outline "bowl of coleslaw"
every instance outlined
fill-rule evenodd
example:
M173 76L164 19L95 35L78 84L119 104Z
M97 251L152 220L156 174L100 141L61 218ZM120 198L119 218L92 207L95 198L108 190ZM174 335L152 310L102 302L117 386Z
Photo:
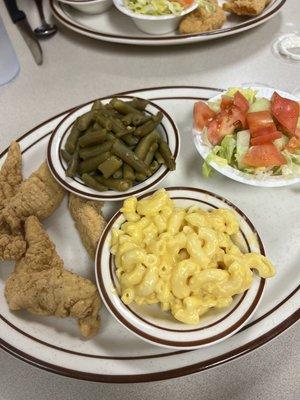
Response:
M233 88L223 92L206 102L199 101L194 106L194 118L193 137L196 148L204 160L202 168L202 175L207 178L212 173L213 169L236 181L254 186L265 187L279 187L300 183L300 106L299 99L288 93L267 87Z
M198 5L197 1L191 0L113 0L115 7L122 13L130 17L138 28L139 29L144 32L153 35L159 35L168 33L176 30L182 17L196 9Z

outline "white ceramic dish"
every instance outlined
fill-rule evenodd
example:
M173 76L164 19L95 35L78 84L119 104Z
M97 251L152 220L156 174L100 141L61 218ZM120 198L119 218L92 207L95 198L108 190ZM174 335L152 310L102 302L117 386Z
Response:
M119 286L114 259L110 252L111 233L114 228L119 229L126 220L119 210L108 223L99 242L96 254L96 265L95 269L97 285L103 301L109 311L124 327L144 340L159 346L177 349L197 349L215 344L229 337L242 328L254 313L261 299L266 281L255 275L250 289L243 294L237 295L229 308L211 311L202 317L200 323L193 325L186 325L175 320L169 312L162 311L158 305L151 305L139 306L135 304L127 306L122 302L118 294ZM216 195L200 189L192 188L171 188L166 189L176 206L186 208L193 206L206 210L224 208L233 210L238 218L240 230L236 243L243 252L253 252L265 254L261 240L252 225L247 218L236 206ZM139 198L148 198L152 192Z
M249 29L251 29L267 21L275 16L285 4L286 0L272 0L262 14L256 17L250 18L244 18L235 16L231 16L221 29L209 32L184 35L174 32L164 35L150 36L140 31L133 22L129 20L127 16L121 13L113 7L106 13L95 16L80 13L57 0L50 0L50 7L55 17L64 25L70 29L82 35L96 39L111 42L136 45L144 45L159 46L185 44L205 41L219 38L238 34ZM219 0L221 5L225 0Z
M48 165L55 179L67 190L86 198L94 200L120 201L132 195L139 195L150 190L162 181L171 171L165 165L161 165L155 173L144 181L139 183L135 183L130 189L125 192L121 192L110 190L104 192L100 192L86 186L79 177L71 178L65 175L67 165L61 156L60 151L65 145L66 140L73 124L78 117L91 109L93 102L89 102L73 110L68 116L63 119L54 130L49 141L47 156ZM160 133L162 138L167 141L172 154L176 160L179 154L180 148L180 136L177 128L172 118L160 107L151 102L147 105L146 110L149 114L156 114L159 110L164 114L161 124L156 128ZM120 99L127 101L134 97L124 96ZM102 99L104 104L109 102L111 98Z
M181 18L196 9L198 6L197 1L192 5L188 7L179 15L175 15L173 14L169 15L155 16L139 14L132 11L127 7L123 0L113 0L115 7L121 12L127 16L131 18L138 28L143 32L154 35L161 35L169 33L175 31L178 27Z
M273 176L259 177L251 174L245 173L228 165L226 166L221 166L213 161L209 163L215 170L228 177L236 181L246 184L259 187L279 187L292 185L300 183L300 176L294 177ZM201 157L205 160L210 153L213 147L211 144L204 140L202 133L195 129L193 129L193 136L195 145ZM282 96L299 102L298 98L288 93L275 89L267 87L248 86L257 91L257 96L271 99L272 96L275 90ZM226 91L223 92L208 100L212 101L219 100Z
M109 9L112 5L113 4L112 0L58 0L62 3L69 5L75 9L88 14L99 14L103 13Z
M162 380L199 372L226 363L230 369L230 361L248 353L246 362L251 363L251 351L263 345L295 323L299 318L300 291L299 246L300 237L299 226L296 222L299 215L299 191L289 188L261 190L256 190L246 185L241 185L216 173L210 180L203 180L200 175L201 164L192 140L186 140L182 147L177 172L167 177L164 186L187 185L218 193L241 207L250 218L263 240L267 253L277 268L277 276L268 280L262 300L251 320L238 333L223 341L212 346L192 351L174 351L151 345L135 336L119 324L103 306L101 312L101 330L97 336L88 341L80 339L76 321L68 319L46 318L22 312L9 312L4 295L4 282L15 266L11 263L1 263L0 274L0 346L6 351L24 361L48 371L74 378L102 382L136 382ZM72 270L92 279L94 275L94 266L87 255L67 209L67 198L61 206L44 224L66 266ZM220 92L216 89L196 87L181 87L177 87L145 89L133 92L135 96L151 99L166 110L175 120L183 136L190 137L191 121L191 110L196 99L207 99ZM23 153L23 172L25 179L45 159L49 138L53 130L68 114L71 110L66 111L42 123L18 139ZM120 207L120 202L106 202L103 215L109 220ZM0 165L3 163L7 150L0 154Z

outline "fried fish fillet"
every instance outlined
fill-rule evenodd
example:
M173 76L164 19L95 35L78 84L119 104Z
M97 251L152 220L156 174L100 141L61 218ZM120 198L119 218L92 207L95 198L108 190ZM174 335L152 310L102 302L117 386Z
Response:
M17 192L22 181L22 158L19 144L16 142L12 142L9 148L6 159L0 171L0 260L5 261L18 260L24 253L26 248L26 244L21 231L17 231L12 234L10 227L5 223L1 217L2 210L9 201Z
M180 33L185 34L198 33L202 32L206 32L218 29L222 27L226 20L226 16L222 8L218 4L217 0L205 0L205 2L201 3L197 9L190 13L182 19L180 23L179 28Z
M92 337L98 332L100 322L99 318L100 300L95 285L90 281L80 276L65 269L63 262L58 255L52 242L39 221L34 215L26 219L25 224L25 236L28 247L26 253L22 259L16 263L15 270L7 280L5 290L5 296L10 309L13 310L19 310L24 309L34 314L46 316L67 317L72 317L78 319L78 323L81 334L85 337Z
M70 212L75 222L75 225L80 235L82 241L88 253L92 260L95 258L95 253L98 242L104 228L106 224L106 222L102 215L101 210L103 203L101 202L87 200L79 197L73 194L69 194L69 206Z
M5 206L2 211L2 219L9 225L13 232L21 229L22 224L29 216L33 215L42 220L51 215L60 204L63 198L65 191L54 179L51 174L46 163L45 162L41 164L38 170L32 173L30 177L21 183L19 189L16 193Z
M230 12L236 14L240 16L255 16L261 14L266 7L270 2L270 0L230 0L223 4L223 9L228 12Z

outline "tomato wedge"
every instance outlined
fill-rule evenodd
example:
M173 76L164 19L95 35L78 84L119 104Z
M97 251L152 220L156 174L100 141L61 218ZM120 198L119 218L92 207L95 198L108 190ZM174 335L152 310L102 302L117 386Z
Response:
M275 124L269 126L263 127L257 130L252 134L250 135L254 138L260 136L261 136L272 133L277 131Z
M296 101L285 98L281 96L275 91L271 99L271 108L272 114L285 132L291 135L294 135L296 130L299 116L299 105Z
M241 92L237 91L234 96L233 103L236 106L244 113L248 113L247 112L249 109L249 103L247 99L243 96Z
M192 5L194 2L194 0L170 0L172 1L176 2L175 1L180 4L185 8Z
M260 111L258 112L252 112L247 114L247 120L249 127L250 132L253 137L257 136L257 132L259 131L267 128L269 131L272 127L271 131L275 131L277 130L272 117L271 113L268 111Z
M194 127L199 130L203 130L204 127L207 126L209 121L215 116L215 112L209 108L209 107L204 101L200 101L194 104L193 116L194 118Z
M292 137L289 141L285 148L291 153L295 153L296 151L300 150L300 138L294 137Z
M225 95L223 95L222 98L220 108L221 106L221 110L225 110L227 108L231 107L233 104L233 98Z
M287 162L285 158L276 147L272 144L264 144L251 147L244 156L242 161L244 165L255 167L271 167L280 166L286 164Z
M256 146L254 145L259 145L264 144L271 143L275 142L273 141L282 137L282 133L277 131L276 131L265 134L261 135L260 135L251 139L251 145Z

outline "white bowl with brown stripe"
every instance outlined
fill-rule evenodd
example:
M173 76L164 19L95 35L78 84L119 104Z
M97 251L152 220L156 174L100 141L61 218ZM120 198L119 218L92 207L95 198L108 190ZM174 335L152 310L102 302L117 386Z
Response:
M128 190L122 192L111 190L100 192L85 185L83 181L78 177L71 178L66 176L67 163L62 158L60 150L64 148L67 138L74 123L78 117L91 110L94 101L91 101L78 107L70 112L58 125L53 131L49 141L47 152L47 159L49 168L55 179L67 190L77 195L91 200L112 201L120 201L134 195L140 195L152 189L166 178L171 171L164 165L161 165L154 174L142 182L136 183ZM180 149L180 136L176 125L174 121L164 109L150 101L145 110L150 115L156 114L159 111L163 113L163 118L157 129L161 136L168 144L175 161L178 157ZM135 97L129 96L119 96L117 97L125 101L131 100ZM109 102L112 97L99 99L105 104Z
M186 325L175 320L170 313L162 311L158 305L146 305L140 306L136 304L128 306L123 303L118 295L118 280L115 273L114 257L110 254L110 242L112 229L121 227L125 220L120 210L112 218L107 225L99 242L96 254L95 271L98 288L103 301L109 311L117 321L134 334L146 341L159 346L180 349L195 349L215 344L231 336L242 328L245 323L249 320L257 308L262 297L265 285L265 279L260 278L255 272L251 288L243 294L236 295L232 303L228 308L212 310L203 316L199 324L195 325ZM262 242L253 225L241 210L225 199L212 193L197 188L177 187L165 188L177 206L186 208L195 205L206 210L224 208L233 210L238 218L240 228L236 243L243 252L253 252L265 254ZM144 198L150 196L153 192L140 197Z

